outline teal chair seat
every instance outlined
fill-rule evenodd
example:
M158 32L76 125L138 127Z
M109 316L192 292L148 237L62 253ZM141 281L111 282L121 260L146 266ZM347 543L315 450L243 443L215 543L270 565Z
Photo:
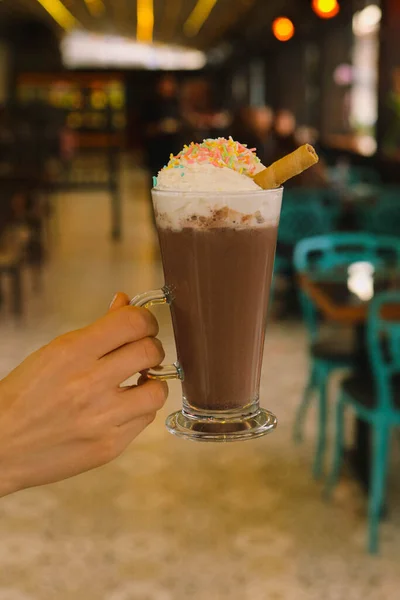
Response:
M380 516L384 505L391 432L394 427L400 427L400 292L385 292L376 296L371 303L368 320L366 340L372 371L370 375L363 373L350 375L342 383L336 409L336 432L333 463L331 472L327 482L327 492L329 496L338 479L342 460L344 445L344 407L349 407L357 414L358 418L368 422L372 431L370 484L368 510L368 548L371 553L378 552L378 533ZM396 316L385 317L383 308L394 305L398 308Z
M284 273L291 270L293 263L292 252L297 243L305 238L330 232L333 228L333 214L331 208L324 203L324 193L329 194L323 190L300 188L293 188L285 190L280 219L278 234L278 242L274 268L274 273Z
M318 478L322 474L326 447L326 436L328 413L328 386L330 374L337 369L351 369L354 364L354 344L341 336L340 329L330 339L322 341L320 337L320 329L321 319L315 306L304 292L299 292L303 316L308 331L310 364L309 377L296 416L294 426L294 438L296 442L301 442L303 438L304 420L315 393L318 400L318 418L317 441L313 469L314 476ZM314 237L301 241L296 247L294 255L295 272L306 273L315 268L328 270L336 266L345 265L358 261L368 261L377 266L388 264L393 265L400 265L400 242L395 238L357 233L347 233L343 232Z

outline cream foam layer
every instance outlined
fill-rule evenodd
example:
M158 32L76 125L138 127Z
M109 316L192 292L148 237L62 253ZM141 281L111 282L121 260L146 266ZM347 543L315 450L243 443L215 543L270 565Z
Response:
M278 226L282 197L282 188L274 190L261 190L256 185L256 191L229 193L224 192L216 193L209 193L195 192L189 193L174 191L153 190L153 200L158 227L176 230L186 227L205 229L212 227L231 227L236 229L254 227Z
M260 187L255 183L251 177L229 168L218 167L207 163L200 164L196 163L192 164L186 164L181 160L181 166L173 168L166 168L160 171L157 178L156 190L179 190L189 192L206 192L253 191L260 190ZM255 169L255 173L265 169L260 162Z

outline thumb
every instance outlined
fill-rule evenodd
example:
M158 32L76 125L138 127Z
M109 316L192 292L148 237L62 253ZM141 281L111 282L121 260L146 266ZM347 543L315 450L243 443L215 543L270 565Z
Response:
M130 300L129 296L125 293L117 292L114 296L111 302L108 310L113 311L128 305Z

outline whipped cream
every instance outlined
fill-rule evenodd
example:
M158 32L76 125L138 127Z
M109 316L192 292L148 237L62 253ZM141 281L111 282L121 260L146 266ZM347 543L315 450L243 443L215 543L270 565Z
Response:
M178 230L184 227L189 227L206 229L213 227L264 227L278 224L283 190L262 190L253 180L254 175L265 168L253 150L231 139L218 138L205 140L200 144L193 143L186 147L176 156L171 155L169 162L159 173L153 189L153 199L158 226Z
M254 182L252 178L239 172L227 167L218 167L208 163L196 164L183 164L179 167L161 170L157 178L156 190L170 190L186 192L201 191L201 192L214 191L253 191L260 190L260 187Z

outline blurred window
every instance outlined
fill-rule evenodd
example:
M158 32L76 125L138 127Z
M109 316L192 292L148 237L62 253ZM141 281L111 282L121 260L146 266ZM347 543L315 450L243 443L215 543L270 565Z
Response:
M324 92L322 138L329 145L367 156L375 155L377 149L376 128L378 113L378 82L379 36L381 16L381 10L375 0L353 15L352 27L332 31L327 37L325 47Z
M351 90L350 113L350 124L356 135L359 153L370 156L376 152L376 125L378 113L378 70L379 48L379 32L381 16L381 9L376 4L368 6L354 15L353 20L353 28L354 40L352 57L353 67L353 81Z

